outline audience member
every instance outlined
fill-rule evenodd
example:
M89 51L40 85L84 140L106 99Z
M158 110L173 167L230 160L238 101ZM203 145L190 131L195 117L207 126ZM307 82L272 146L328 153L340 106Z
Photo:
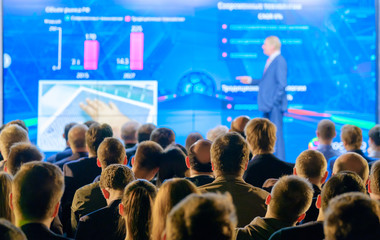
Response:
M154 124L148 123L140 126L137 131L137 139L138 143L132 147L125 150L128 158L128 166L131 167L132 167L131 160L132 158L135 154L139 143L149 140L152 132L156 127Z
M159 170L160 161L163 150L161 146L157 143L152 141L144 141L138 145L135 157L132 158L132 169L137 179L145 179L151 182Z
M211 156L210 154L212 142L209 140L198 140L189 148L189 152L186 158L186 164L190 171L190 177L184 178L194 183L198 187L212 182L215 180L212 169L211 162Z
M333 157L336 157L340 155L339 151L334 150L331 145L333 140L336 136L335 124L330 120L326 119L324 119L319 122L317 127L316 134L318 138L319 144L317 147L317 150L322 153L327 160Z
M87 126L89 129L92 125L93 124L99 124L99 123L93 120L89 120L83 123L83 124Z
M375 160L364 155L363 151L360 149L362 144L362 131L359 127L352 125L344 125L341 130L341 139L343 143L344 148L349 152L353 152L358 154L361 156L369 163ZM328 159L328 170L329 174L328 179L330 178L333 171L334 162L337 160L337 156L332 158Z
M107 206L107 203L104 198L101 189L99 185L99 180L90 184L84 186L80 188L76 191L72 201L71 210L71 222L72 232L75 232L77 225L78 220L83 216L88 214L99 209ZM125 149L122 143L116 138L108 137L103 140L99 146L97 152L97 165L101 168L102 172L106 169L106 167L112 164L126 164L127 158L125 154Z
M141 125L139 122L135 121L128 121L130 122L126 122L121 128L121 138L124 142L125 147L126 149L134 147L137 143L137 132L139 128Z
M282 161L273 155L276 139L276 126L266 118L254 118L248 122L245 129L245 133L248 145L253 155L253 159L249 161L248 166L243 178L246 182L256 187L262 187L265 181L270 178L278 178L284 175L291 175L293 172L293 165Z
M266 203L268 205L268 209L264 218L260 217L256 217L252 222L243 228L237 229L237 240L249 239L256 240L268 240L274 232L282 228L296 225L296 223L302 221L311 204L313 195L313 189L310 183L305 179L295 176L284 176L279 179L274 186L270 195L268 195Z
M66 147L63 151L53 155L47 158L47 162L55 163L56 162L72 155L72 151L69 145L68 138L68 134L70 130L73 126L77 125L77 123L73 122L66 124L64 128L64 132L61 136L65 139Z
M161 158L160 162L159 171L158 170L156 185L159 187L165 180L176 177L181 178L188 176L188 169L186 165L186 155L177 147L168 147L164 152Z
M166 226L166 240L191 240L193 239L202 240L216 239L221 240L230 240L234 239L234 231L237 224L237 219L231 197L228 193L224 195L212 193L207 193L202 195L192 194L187 197L174 207L168 215Z
M152 131L150 138L150 140L155 142L157 143L164 149L170 145L175 143L175 135L174 131L168 128L167 128L161 127L163 128L158 128Z
M203 137L200 133L196 132L193 132L189 134L186 139L185 143L185 147L188 153L189 153L189 150L192 145L199 140L202 140L203 138Z
M0 172L0 185L1 183L0 190L0 218L6 219L7 220L11 222L13 222L14 218L12 211L9 205L9 197L11 192L12 186L12 176L5 172Z
M327 240L354 240L359 239L372 240L376 240L380 239L380 203L361 193L346 193L331 200L326 211L326 218L324 224L324 232Z
M376 161L372 166L370 176L369 174L368 190L369 194L372 199L380 201L380 161Z
M44 159L44 155L39 151L37 147L29 143L25 142L19 142L21 143L16 143L11 147L6 165L6 169L9 174L15 175L23 164L33 161L41 161Z
M369 167L367 162L363 157L358 154L353 152L349 152L344 154L337 158L333 167L333 174L335 174L342 171L351 171L357 173L362 179L365 184L366 184L368 179L369 173Z
M380 159L380 124L378 124L371 128L368 134L369 136L369 142L368 140L369 145L368 152L370 157L374 159Z
M250 120L251 119L247 116L240 116L236 118L231 122L230 132L236 132L240 134L243 138L247 138L246 137L244 130L247 124Z
M317 221L304 224L294 227L283 228L275 233L271 236L270 240L305 240L303 239L312 240L322 240L325 238L323 230L324 213L328 205L330 200L336 196L346 193L351 192L358 192L365 193L366 189L364 184L361 178L355 172L344 171L332 176L332 178L326 183L322 189L321 195L319 195L316 205L320 209Z
M255 187L245 182L242 177L248 163L249 150L248 146L243 137L237 133L228 133L216 138L211 147L211 162L213 167L215 178L213 182L200 187L201 191L214 192L228 192L231 194L235 206L238 219L238 227L243 227L251 222L256 216L264 216L266 211L265 200L268 195L266 191Z
M174 178L164 182L158 191L156 199L153 206L152 223L152 229L151 240L161 240L166 224L166 220L167 216L173 207L177 204L183 199L187 196L193 193L199 193L199 190L197 190L196 186L189 181L184 179Z
M118 230L119 215L118 213L120 204L124 189L128 184L134 180L133 172L126 166L118 164L112 164L105 168L101 175L99 184L102 191L103 195L107 202L107 206L91 213L80 218L76 235L76 239L86 239L97 240L109 239L118 240L116 239L125 240L125 234L121 234Z
M14 124L12 124L7 126L1 131L0 136L0 151L2 155L4 160L0 161L0 171L3 171L5 166L6 161L7 161L11 146L16 143L23 142L29 142L28 132L24 129L18 125Z
M41 240L64 239L68 239L54 233L49 230L50 224L57 215L59 210L60 200L63 194L64 188L64 179L61 170L56 166L52 164L43 162L31 162L23 165L15 176L12 184L11 203L11 207L14 213L16 226L20 227L29 240Z
M12 223L5 219L0 219L0 239L5 240L27 240L27 239L24 233L18 228L13 225L12 224Z
M77 124L71 128L68 134L68 142L72 152L72 155L61 160L55 162L56 165L63 169L63 165L69 162L88 156L88 153L86 147L86 142L85 138L88 128L86 125L82 124Z
M157 190L155 186L149 182L143 179L139 179L131 183L125 188L121 202L119 206L119 212L122 217L120 223L121 231L126 235L125 240L149 240L151 234L152 212L154 200L157 194Z
M229 131L228 127L227 127L223 125L219 125L214 128L208 131L207 134L206 138L211 141L213 141L220 136L221 136L225 134Z
M304 223L317 220L320 211L316 208L316 201L319 194L320 196L322 184L324 184L326 180L328 174L327 169L327 162L324 156L321 152L314 150L305 150L297 157L294 170L294 174L306 179L312 184L314 192L311 206L306 213L306 218L301 222Z

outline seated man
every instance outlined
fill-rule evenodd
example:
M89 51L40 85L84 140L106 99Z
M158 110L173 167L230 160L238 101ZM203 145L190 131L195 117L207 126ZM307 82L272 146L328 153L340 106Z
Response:
M373 200L364 194L360 193L347 193L332 199L326 212L326 217L324 225L325 240L348 240L355 239L376 240L380 239L380 204L375 200Z
M12 145L12 146L9 153L8 160L6 164L6 171L12 175L15 175L23 164L33 161L42 161L44 157L44 155L39 151L37 147L29 143L22 142Z
M356 153L350 152L344 154L337 158L333 167L333 174L335 174L342 171L351 171L357 173L362 179L365 184L367 184L368 179L369 175L369 167L367 162L363 157Z
M265 200L269 193L259 188L254 187L243 180L243 173L247 166L248 162L249 151L248 146L243 137L237 133L227 133L219 137L214 141L211 147L211 161L215 176L215 180L211 183L199 187L200 190L206 192L229 192L231 195L235 206L238 219L238 227L243 227L251 222L256 216L264 216L266 211Z
M71 155L56 162L54 163L58 166L62 169L63 169L64 164L88 156L88 151L87 153L85 137L88 128L86 125L82 124L77 124L70 129L68 138L68 142L72 152L72 155Z
M193 239L202 240L216 239L221 240L231 240L234 236L234 232L237 222L235 211L231 198L228 194L224 195L211 193L207 193L202 195L192 194L190 195L179 203L172 209L167 218L166 229L166 240L191 240Z
M246 138L246 136L244 132L244 130L247 124L250 120L251 119L247 116L240 116L236 118L231 122L230 132L236 132L242 135L242 137Z
M202 140L203 138L203 137L200 133L196 132L193 132L189 134L186 139L185 144L185 148L188 153L189 153L189 150L192 145L199 140Z
M347 125L349 124L342 126L341 133L341 139L343 143L344 148L348 151L346 152L351 152L356 153L363 157L367 162L368 163L369 163L375 160L371 158L364 155L363 151L360 149L362 144L362 131L359 127L352 125ZM335 162L337 158L338 157L333 157L333 158L328 159L328 169L327 169L329 173L328 180L333 172L334 161Z
M72 152L68 142L68 134L71 128L77 124L78 123L72 122L67 124L66 124L64 128L64 132L62 135L62 136L65 140L66 144L66 148L63 151L48 157L46 161L49 162L54 163L72 155Z
M215 178L214 178L212 169L211 164L210 149L211 151L211 141L207 140L199 140L189 148L189 153L186 159L186 164L190 171L190 177L184 178L194 183L197 187L213 182Z
M276 232L271 236L270 240L323 240L325 237L323 230L324 213L328 206L330 200L336 196L349 192L358 192L365 193L366 189L364 184L361 178L355 172L344 171L332 176L332 177L324 186L321 193L318 197L316 205L319 209L319 213L317 221L308 223L293 227L282 228L282 229Z
M161 157L163 153L163 149L158 143L151 141L144 141L138 145L135 157L132 158L132 170L134 173L136 179L145 179L149 181L152 181L159 170L160 162Z
M18 228L13 225L12 224L12 223L7 220L2 218L1 220L0 218L0 239L5 240L27 240L27 239L24 233Z
M282 161L275 156L273 154L276 141L276 126L266 118L254 118L248 122L245 129L245 133L248 145L253 155L253 159L249 161L248 167L243 177L246 182L254 186L261 188L266 180L270 178L278 178L284 175L291 175L293 172L293 165Z
M175 135L174 131L168 128L158 128L154 130L153 130L152 134L151 132L150 140L155 142L157 143L164 149L170 145L175 143Z
M11 203L11 207L14 212L16 226L20 227L27 237L28 240L45 240L68 239L53 233L49 229L52 220L57 216L59 210L60 200L62 196L64 188L64 180L63 175L59 168L53 164L42 162L31 162L23 165L19 171L15 176L12 184Z
M131 182L134 180L133 172L126 166L118 164L112 164L103 171L101 175L99 184L102 191L103 195L107 202L107 206L91 213L80 218L76 235L76 240L85 239L98 240L109 239L118 240L116 239L124 240L125 236L119 233L118 228L119 219L118 215L119 207L123 193L124 188Z
M125 123L121 128L121 138L124 142L125 148L127 149L136 146L137 142L137 132L141 124L139 122L135 121L132 120Z
M380 201L380 161L376 161L372 166L371 171L369 178L368 187L368 191L371 198L372 199Z
M223 125L219 125L214 128L209 130L207 133L206 138L211 141L213 141L218 137L225 134L229 131L228 127L227 127Z
M88 214L99 209L107 206L107 203L102 194L101 190L99 186L99 182L95 182L84 186L76 191L72 202L71 211L71 220L72 228L73 232L75 232L77 225L78 220L83 216ZM100 167L102 172L104 171L106 167L112 164L126 164L127 158L125 154L125 149L122 143L116 138L108 137L100 144L97 153L98 158L97 163L98 167Z
M305 150L297 157L294 170L294 174L306 179L312 184L314 192L313 196L313 200L311 206L306 213L306 218L301 222L304 223L312 221L316 221L320 210L317 209L315 204L318 196L321 192L322 183L324 184L328 174L327 170L327 162L323 154L315 150Z
M368 142L369 146L368 150L369 156L370 157L374 159L380 159L380 124L378 124L371 128L368 134L369 136L369 140Z
M284 227L294 226L304 218L307 210L311 205L313 194L313 190L311 184L306 180L296 176L284 176L279 179L274 186L271 193L267 198L266 204L268 205L268 209L264 218L260 217L256 217L252 222L243 228L237 229L236 239L239 240L249 239L256 240L267 240L276 231Z
M319 121L317 128L316 133L319 143L317 150L323 154L327 160L333 157L336 157L340 155L339 151L334 150L331 145L333 140L336 136L335 124L330 120L326 119Z

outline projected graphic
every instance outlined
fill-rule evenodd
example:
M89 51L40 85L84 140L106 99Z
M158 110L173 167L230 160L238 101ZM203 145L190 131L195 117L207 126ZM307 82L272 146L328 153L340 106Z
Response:
M282 41L282 53L288 64L288 76L287 97L290 105L284 119L284 127L287 161L293 162L301 151L308 148L308 144L315 136L316 122L326 117L337 123L338 135L341 125L348 123L362 127L365 139L368 129L374 125L376 104L376 47L375 0L292 1L288 0L237 1L203 0L184 1L164 0L122 0L74 1L52 0L39 1L29 0L3 0L4 34L4 53L7 66L4 70L4 122L16 119L24 119L28 125L32 141L37 142L41 135L56 131L61 135L62 129L54 129L55 124L63 119L68 110L62 109L63 105L51 106L51 111L40 112L40 107L46 105L45 95L40 95L39 86L41 80L50 79L57 87L51 86L51 90L65 92L59 82L69 80L100 84L95 92L88 91L89 87L70 89L69 96L77 92L77 98L92 97L111 98L101 94L100 88L112 78L114 82L123 81L138 82L153 79L157 81L157 125L172 127L176 132L176 141L184 144L187 133L198 130L205 136L207 131L219 124L229 125L237 115L246 115L253 117L263 116L257 108L258 85L241 85L235 77L248 75L255 79L261 79L267 58L261 47L266 36L277 35ZM84 114L79 108L74 111L77 120L84 120ZM69 102L68 96L62 96L61 104ZM144 107L137 109L145 117ZM46 150L59 146L46 146ZM338 136L333 142L340 141Z

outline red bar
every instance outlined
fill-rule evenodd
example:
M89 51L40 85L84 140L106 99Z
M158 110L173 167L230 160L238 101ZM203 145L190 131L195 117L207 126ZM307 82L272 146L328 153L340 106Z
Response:
M130 35L130 69L133 70L143 70L143 63L144 43L144 33L140 32L132 32Z

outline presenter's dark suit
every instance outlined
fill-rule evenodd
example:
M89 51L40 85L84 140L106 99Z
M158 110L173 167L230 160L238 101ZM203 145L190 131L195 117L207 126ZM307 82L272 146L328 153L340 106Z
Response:
M267 118L275 124L277 128L277 140L275 150L275 155L280 159L285 161L285 145L283 133L283 114L287 109L287 98L286 94L285 89L287 85L287 65L286 61L282 55L279 55L273 59L273 60L267 68L264 73L261 80L259 82L259 90L257 104L258 102L258 109L262 112L264 117Z
M70 239L56 234L49 230L45 225L38 223L29 223L22 226L21 225L21 229L25 234L28 240L65 240Z

